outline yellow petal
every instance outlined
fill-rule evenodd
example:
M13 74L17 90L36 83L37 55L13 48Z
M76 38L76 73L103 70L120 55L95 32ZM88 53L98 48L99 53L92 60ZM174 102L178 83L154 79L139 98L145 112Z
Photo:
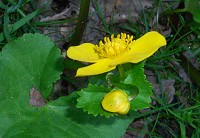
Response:
M116 68L116 66L110 66L110 64L112 60L110 59L103 59L98 62L88 66L81 68L78 69L77 72L76 76L84 76L95 75L104 73L112 70Z
M124 54L119 57L115 58L115 59L112 63L112 65L122 64L128 62L137 63L149 57L155 53L159 48L166 45L166 39L160 34L158 32L152 31L147 33L140 38L135 41L132 42L131 46L131 50Z
M72 59L80 61L89 62L93 63L94 62L98 61L99 60L99 56L98 55L95 51L94 48L96 46L90 43L85 43L83 44L82 44L78 46L71 46L67 51L67 56Z

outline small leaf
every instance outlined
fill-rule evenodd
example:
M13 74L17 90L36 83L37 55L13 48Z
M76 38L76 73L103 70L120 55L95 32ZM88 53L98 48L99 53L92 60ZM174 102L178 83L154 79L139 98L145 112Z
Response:
M109 117L114 115L114 113L111 113L104 110L101 105L101 102L104 97L107 93L111 91L112 90L108 88L108 89L102 86L100 86L89 84L88 87L78 92L78 94L81 96L76 100L78 101L77 106L79 108L83 108L83 110L88 112L88 113L93 115L96 116L99 114L108 118Z
M146 78L144 74L144 68L143 70L144 65L144 62L141 62L137 64L127 64L123 65L125 69L125 73L127 77L126 78L124 81L124 83L134 85L139 89L139 93L138 94L131 102L131 109L134 110L143 109L149 107L149 103L151 102L152 91L152 87L148 81L147 82Z

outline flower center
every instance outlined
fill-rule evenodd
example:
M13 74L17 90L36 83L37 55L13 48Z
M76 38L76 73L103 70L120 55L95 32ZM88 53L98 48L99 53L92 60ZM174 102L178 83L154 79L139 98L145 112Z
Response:
M101 41L100 40L99 45L96 45L95 50L99 55L100 58L111 58L121 55L125 52L129 51L130 49L129 45L132 41L133 43L133 36L128 35L124 33L120 33L122 34L118 34L117 37L114 37L114 35L111 35L111 38L107 37L105 37L103 42Z

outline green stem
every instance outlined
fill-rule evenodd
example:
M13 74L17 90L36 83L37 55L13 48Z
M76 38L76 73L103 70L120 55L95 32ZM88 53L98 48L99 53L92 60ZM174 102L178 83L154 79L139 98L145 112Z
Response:
M120 77L120 82L122 82L125 76L125 74L124 70L123 65L118 65L118 69Z
M75 30L75 31L72 37L70 45L71 46L79 45L82 39L82 37L86 24L88 17L89 8L90 4L90 0L81 0L80 10L77 24Z

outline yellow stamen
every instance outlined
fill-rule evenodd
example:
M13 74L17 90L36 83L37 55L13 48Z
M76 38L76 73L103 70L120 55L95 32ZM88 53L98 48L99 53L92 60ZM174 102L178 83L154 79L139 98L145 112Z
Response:
M111 38L107 37L105 37L103 42L101 41L98 43L100 44L95 47L95 51L98 53L100 58L111 58L121 55L125 52L129 51L130 49L129 45L132 41L133 43L133 36L128 35L124 33L120 33L122 34L117 35L117 37L114 37L114 35L111 35Z

